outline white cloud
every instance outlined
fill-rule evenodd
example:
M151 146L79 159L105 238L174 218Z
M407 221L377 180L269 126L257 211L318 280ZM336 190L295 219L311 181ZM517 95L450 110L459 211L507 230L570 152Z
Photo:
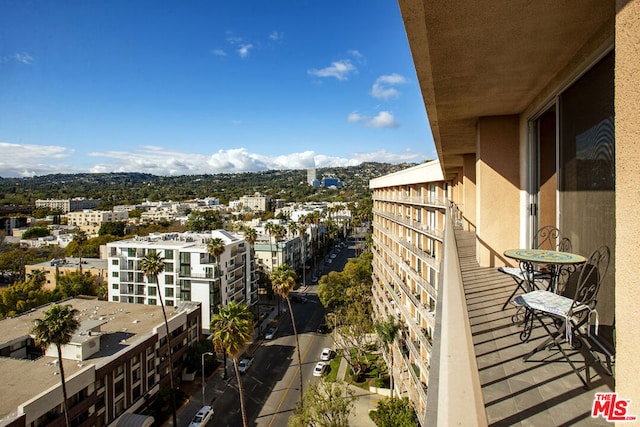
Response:
M13 61L22 63L28 65L33 63L34 59L31 55L25 52L20 52L22 53L16 53L12 55L0 57L0 63L2 63L13 62Z
M251 50L254 46L251 44L242 44L238 50L237 51L241 58L246 58L249 54L250 48Z
M365 61L364 55L363 55L357 50L349 50L347 53L356 59L358 63L364 63Z
M396 98L400 96L400 92L393 86L403 84L407 82L406 78L398 74L394 73L395 74L380 76L374 83L371 90L371 95L376 98L381 99L387 100L392 98Z
M354 112L350 113L347 117L347 121L351 123L362 122L365 126L369 127L380 128L398 128L399 124L396 122L394 117L392 113L387 111L380 111L377 115L373 117L363 116L358 113Z
M38 175L42 175L67 171L70 173L80 172L78 169L62 163L74 154L74 150L59 146L48 146L24 144L16 144L0 142L0 151L4 153L0 160L0 176L5 177L28 177Z
M58 146L46 146L0 143L0 150L11 155L0 159L0 177L27 177L59 173L81 173L138 172L164 176L249 172L269 170L304 169L311 167L330 167L353 166L366 161L389 162L394 163L423 161L424 155L408 151L400 153L392 153L382 150L371 153L353 153L346 157L330 156L310 150L274 156L253 153L244 148L225 149L209 154L189 153L150 145L138 147L132 151L109 151L89 153L83 160L94 158L99 161L90 166L82 168L69 165L79 160L73 158L75 154L74 150Z
M346 59L347 60L335 61L329 66L322 69L310 69L306 72L309 74L318 77L334 77L339 80L347 80L349 75L352 74L357 73L357 68L352 64L350 60Z
M370 127L381 128L390 127L395 128L400 127L395 120L393 114L389 112L385 111L381 111L378 115L371 119L366 125Z
M282 40L284 38L284 34L281 32L275 31L274 29L269 35L269 39L276 41Z
M211 50L211 53L216 56L219 56L223 57L227 56L227 54L224 50L220 49L215 49Z

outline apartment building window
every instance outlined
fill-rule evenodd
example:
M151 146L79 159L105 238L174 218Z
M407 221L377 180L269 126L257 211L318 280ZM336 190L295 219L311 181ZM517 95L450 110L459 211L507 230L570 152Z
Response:
M150 296L156 296L156 287L154 286L149 286L147 289L147 295Z
M113 283L112 285L112 289L114 290L118 290L119 288L119 284L117 283Z
M127 255L130 257L135 257L136 255L136 249L134 248L128 248L127 251Z
M173 285L174 283L174 276L171 274L165 274L164 279L165 286L166 285Z
M119 302L119 296L112 296L112 301L115 302Z
M113 259L111 263L114 266L118 266L119 264L119 260L117 259Z
M112 277L117 278L119 277L119 272L115 271L113 272L112 273Z
M174 289L172 288L165 288L165 297L169 298L173 298L174 296Z
M165 272L173 272L174 268L174 264L171 262L165 262Z
M157 305L157 302L155 298L149 298L148 301L148 305ZM144 299L143 297L139 303L141 304L144 304Z
M164 259L166 260L170 259L172 260L174 256L174 251L172 250L165 250L164 253Z

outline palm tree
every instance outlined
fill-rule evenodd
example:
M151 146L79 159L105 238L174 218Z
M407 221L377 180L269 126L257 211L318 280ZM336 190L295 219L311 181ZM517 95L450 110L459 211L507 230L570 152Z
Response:
M216 259L216 274L214 274L214 284L218 289L218 295L221 295L221 281L220 260L220 256L225 252L226 246L224 240L216 237L211 239L207 244L207 252ZM224 378L227 379L227 367L226 352L224 355ZM213 304L220 303L217 301L213 301Z
M275 224L270 222L267 222L264 226L264 230L269 234L270 256L270 260L271 260L270 264L271 266L270 271L272 272L274 271L273 258L273 252L272 241Z
M56 345L58 356L58 363L63 394L63 409L66 426L70 426L68 402L62 354L62 346L68 344L71 340L72 336L80 326L80 322L75 317L79 310L73 309L71 305L52 305L49 310L44 312L44 318L35 320L31 332L34 336L35 343L45 351L51 345Z
M390 373L390 389L392 397L393 395L393 350L391 345L395 340L401 327L391 315L387 320L388 321L374 323L374 328L379 336L390 356L390 365L389 369Z
M159 283L159 275L163 272L165 267L164 260L156 251L149 251L142 259L140 262L140 268L143 274L149 279L153 278L155 282L157 295L159 299L162 310L165 326L167 338L169 365L171 401L172 405L172 417L174 427L177 426L177 415L175 399L172 349L170 332L163 300Z
M213 315L210 326L213 337L212 340L214 345L217 349L221 349L226 353L230 354L233 360L238 386L243 422L243 426L248 427L242 382L238 368L238 360L244 349L246 344L250 341L253 333L253 315L248 306L231 301L226 307L219 306L218 312Z
M81 275L82 273L82 250L85 243L87 242L88 238L85 232L81 230L78 231L73 234L73 241L76 242L78 250L79 264L79 269Z
M306 285L306 253L305 234L307 226L302 223L298 223L296 229L298 233L301 243L301 252L302 264L303 280L303 284Z
M27 274L27 280L28 282L32 282L37 285L42 286L46 281L46 277L44 269L34 269Z
M300 402L303 402L303 390L302 369L299 339L295 322L295 320L289 296L290 291L294 290L297 278L295 271L286 264L282 264L275 269L271 276L272 285L274 292L284 298L287 302L296 341L297 353L299 365L300 385Z

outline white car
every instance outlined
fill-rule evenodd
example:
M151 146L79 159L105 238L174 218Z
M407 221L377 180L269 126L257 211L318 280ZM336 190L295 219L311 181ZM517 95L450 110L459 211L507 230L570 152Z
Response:
M334 259L338 256L334 253L332 253L330 256L331 259Z
M213 415L213 410L211 406L203 406L194 417L188 427L201 427L205 426L211 419Z
M276 337L275 336L277 332L277 327L270 327L265 334L265 339L270 340L271 340Z
M317 363L314 368L313 372L313 376L322 376L325 371L326 367L327 366L325 362L317 362Z
M324 361L329 361L331 358L333 354L333 351L329 348L324 348L321 353L321 360Z
M250 358L243 358L238 364L238 369L241 374L245 373L251 365L254 359Z

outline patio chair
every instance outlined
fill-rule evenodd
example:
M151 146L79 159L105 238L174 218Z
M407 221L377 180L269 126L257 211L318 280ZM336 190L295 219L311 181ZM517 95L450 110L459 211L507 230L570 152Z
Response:
M553 226L544 226L538 230L534 238L533 248L538 249L557 250L571 252L571 241L567 238L561 238L559 229ZM525 274L520 267L499 267L498 271L512 277L516 283L516 287L502 307L503 311L519 291L528 292L531 290L526 287L527 281ZM551 280L550 269L540 265L540 269L532 272L534 281Z
M590 366L600 361L599 356L595 353L593 344L598 342L597 338L591 336L598 333L597 295L608 267L610 258L610 249L606 246L602 246L593 252L584 265L569 278L564 290L564 295L558 294L545 290L535 290L518 296L513 300L515 305L522 307L528 311L543 327L549 337L523 358L525 360L547 347L557 347L586 388L589 389L591 380ZM580 351L584 357L585 363L584 368L579 369L562 344L566 344ZM607 365L612 361L607 354ZM580 373L584 370L585 374Z

